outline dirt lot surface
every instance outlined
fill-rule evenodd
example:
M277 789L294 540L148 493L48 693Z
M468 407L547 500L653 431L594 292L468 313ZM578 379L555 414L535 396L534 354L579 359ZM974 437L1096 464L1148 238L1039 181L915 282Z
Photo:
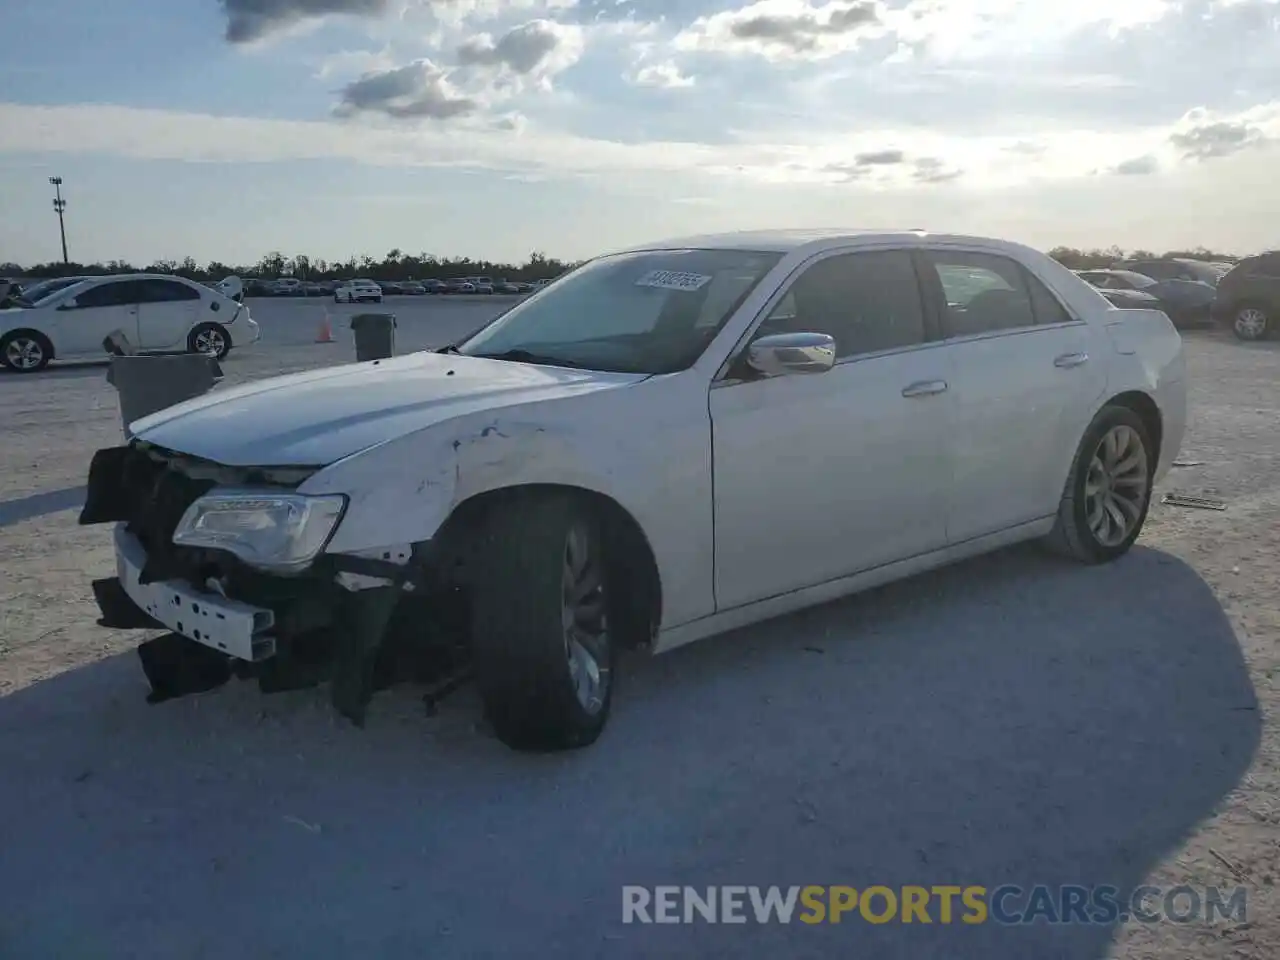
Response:
M324 689L264 698L250 684L150 707L132 649L140 637L96 628L88 581L113 571L108 529L75 525L89 456L120 438L116 402L99 366L0 377L5 427L0 512L0 958L632 957L1125 958L1280 958L1280 734L1275 723L1280 646L1280 344L1241 345L1213 333L1187 335L1192 411L1181 460L1162 488L1225 499L1225 513L1156 505L1137 549L1110 568L1082 569L1022 547L657 657L627 661L610 729L593 750L533 757L510 753L485 732L474 693L464 690L429 719L412 688L379 694L363 731L334 718ZM1248 922L1086 925L912 924L623 926L622 884L1097 885L1244 885ZM351 359L349 336L338 322L339 344L311 344L322 307L313 303L255 304L265 342L227 360L229 382ZM496 305L422 303L395 306L405 347L448 342L494 313Z

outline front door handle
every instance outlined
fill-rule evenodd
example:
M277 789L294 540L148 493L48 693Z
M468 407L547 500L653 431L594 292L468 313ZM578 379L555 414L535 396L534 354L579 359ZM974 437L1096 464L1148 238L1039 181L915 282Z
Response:
M920 381L909 385L902 390L902 396L907 398L929 396L944 393L948 388L947 381L935 380L933 381Z
M1070 368L1080 366L1087 362L1089 358L1087 353L1069 353L1060 355L1054 359L1054 366L1061 368Z

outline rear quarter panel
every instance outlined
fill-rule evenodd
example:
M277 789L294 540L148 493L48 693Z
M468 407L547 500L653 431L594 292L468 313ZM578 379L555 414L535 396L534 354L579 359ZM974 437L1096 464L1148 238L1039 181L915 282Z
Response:
M1156 472L1157 481L1167 473L1178 453L1185 433L1187 415L1186 368L1182 338L1167 316L1159 310L1111 309L1100 319L1113 350L1108 372L1108 396L1114 396L1122 392L1137 391L1150 395L1160 409L1162 425L1162 445Z

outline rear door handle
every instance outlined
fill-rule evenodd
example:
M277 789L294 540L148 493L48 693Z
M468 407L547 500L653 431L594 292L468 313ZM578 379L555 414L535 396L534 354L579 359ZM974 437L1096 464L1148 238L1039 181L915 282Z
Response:
M929 396L944 393L948 388L947 381L935 380L933 381L920 381L909 385L902 390L902 396L907 398Z
M1054 366L1061 368L1070 368L1080 366L1087 362L1089 358L1087 353L1069 353L1060 355L1054 359Z

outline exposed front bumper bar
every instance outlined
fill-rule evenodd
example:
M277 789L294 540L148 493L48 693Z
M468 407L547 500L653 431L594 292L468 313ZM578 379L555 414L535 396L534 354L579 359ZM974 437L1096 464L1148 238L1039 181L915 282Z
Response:
M148 615L170 630L210 648L245 661L256 662L268 659L276 653L276 641L269 633L275 625L275 613L271 610L201 591L177 579L141 584L140 576L147 559L143 545L119 523L114 534L118 577L121 589Z

